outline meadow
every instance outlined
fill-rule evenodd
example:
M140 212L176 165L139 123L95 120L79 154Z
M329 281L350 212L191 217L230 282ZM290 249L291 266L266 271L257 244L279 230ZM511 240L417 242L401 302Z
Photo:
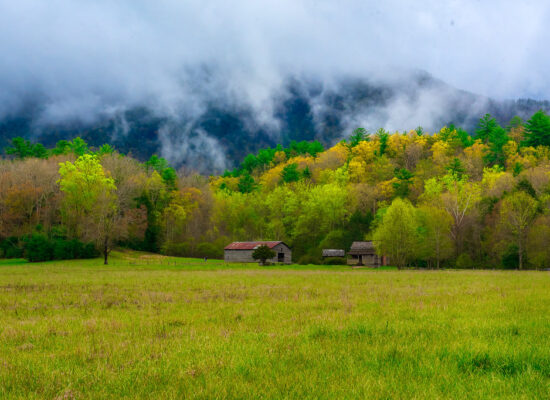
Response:
M22 261L0 260L0 399L139 399L286 398L291 399L490 398L550 398L550 272L527 271L410 271L357 269L335 266L303 266L263 267L210 260L177 259L133 253L114 253L109 266L103 266L101 259L30 264Z

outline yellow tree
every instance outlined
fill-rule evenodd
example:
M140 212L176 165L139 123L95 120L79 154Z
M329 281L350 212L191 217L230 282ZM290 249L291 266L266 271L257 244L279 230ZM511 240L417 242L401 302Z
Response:
M116 187L112 178L106 175L97 157L86 153L73 163L69 161L60 164L59 173L61 177L59 181L60 189L64 193L63 206L64 216L68 221L74 235L86 240L92 240L103 253L104 257L104 263L108 264L108 255L119 232L116 224L118 213Z

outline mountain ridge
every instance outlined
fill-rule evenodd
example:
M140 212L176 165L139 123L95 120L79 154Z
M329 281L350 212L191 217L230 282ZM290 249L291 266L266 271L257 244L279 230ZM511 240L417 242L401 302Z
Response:
M473 133L480 117L488 112L504 125L513 117L517 115L525 119L539 109L550 110L550 102L528 99L498 100L457 89L423 71L415 71L407 75L384 80L345 76L326 81L318 77L291 76L286 78L282 86L273 91L267 111L263 110L264 120L258 117L258 110L244 101L238 102L228 98L208 101L204 110L197 115L188 117L183 109L181 115L163 115L146 106L136 107L104 114L90 121L85 118L52 122L44 121L40 104L44 104L44 99L38 100L19 111L11 114L0 121L0 148L4 148L12 137L20 136L40 142L51 147L56 141L80 136L93 146L109 143L122 152L129 153L142 160L153 154L160 154L177 166L184 166L205 173L216 173L235 166L247 153L255 153L258 149L279 144L287 145L291 140L318 140L328 146L349 135L355 127L362 126L372 132L381 127L391 131L401 131L404 127L421 126L429 133L451 123Z

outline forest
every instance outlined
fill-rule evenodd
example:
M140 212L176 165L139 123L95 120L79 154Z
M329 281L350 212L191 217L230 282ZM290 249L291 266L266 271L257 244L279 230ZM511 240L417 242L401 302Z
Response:
M175 256L221 258L224 246L233 241L260 240L282 240L292 248L294 261L303 264L320 264L322 248L348 248L356 240L373 240L378 252L389 256L396 267L449 268L547 268L550 264L550 117L541 109L525 122L516 116L503 128L489 113L481 118L475 131L470 133L452 125L443 127L439 132L426 132L420 127L407 132L368 131L359 127L334 146L326 149L319 142L293 141L286 147L267 148L245 157L237 168L218 176L206 176L186 168L174 169L162 158L155 155L144 162L118 152L108 144L92 149L83 139L61 140L52 149L19 137L13 138L0 162L0 257L9 258L23 257L30 261L97 257L102 254L107 264L109 252L116 247L135 249Z

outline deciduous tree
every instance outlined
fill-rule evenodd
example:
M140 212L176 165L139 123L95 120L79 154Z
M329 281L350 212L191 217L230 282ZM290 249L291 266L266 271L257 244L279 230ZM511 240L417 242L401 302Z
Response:
M104 254L104 263L108 264L108 256L114 241L120 233L116 228L117 214L118 209L117 204L116 188L113 178L106 175L97 156L86 154L77 159L74 163L68 161L60 164L59 173L61 177L59 181L61 191L64 192L63 209L66 220L71 228L72 234L85 240L91 240L95 242L98 248Z
M523 269L523 257L525 249L525 241L530 225L536 216L538 203L533 197L522 191L517 191L504 199L501 206L501 218L500 222L504 229L507 229L515 240L518 248L519 257L518 261L519 269Z
M374 243L378 254L389 256L391 261L400 269L407 265L417 255L419 241L417 216L414 206L407 200L396 198L383 214L378 226L374 232L373 237Z

